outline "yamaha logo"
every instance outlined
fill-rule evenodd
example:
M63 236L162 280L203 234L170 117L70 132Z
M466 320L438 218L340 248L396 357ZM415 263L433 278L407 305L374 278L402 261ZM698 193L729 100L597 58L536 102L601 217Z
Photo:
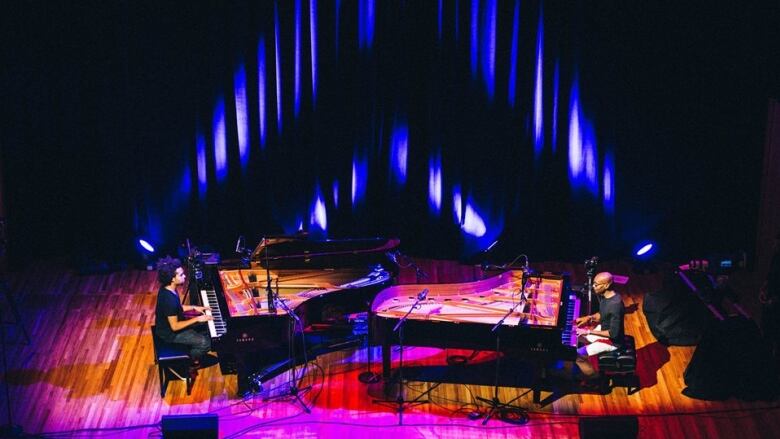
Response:
M238 343L247 343L254 342L255 338L251 336L247 333L242 333L241 336L236 339L237 344Z

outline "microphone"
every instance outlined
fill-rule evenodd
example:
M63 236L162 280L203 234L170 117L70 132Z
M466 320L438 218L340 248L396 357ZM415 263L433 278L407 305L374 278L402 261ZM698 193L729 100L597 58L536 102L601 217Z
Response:
M418 294L418 297L417 297L419 301L425 300L427 296L429 290L426 288Z
M393 251L391 252L387 252L386 255L390 261L392 261L395 265L399 265L398 260L398 253L397 251Z

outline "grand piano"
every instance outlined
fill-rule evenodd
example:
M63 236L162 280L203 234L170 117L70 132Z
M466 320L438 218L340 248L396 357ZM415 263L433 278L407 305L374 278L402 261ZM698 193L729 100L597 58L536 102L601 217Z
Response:
M568 275L550 274L529 274L519 270L511 270L483 280L468 283L398 285L389 287L379 293L371 304L371 342L382 347L383 377L388 380L391 374L391 346L399 343L398 332L392 330L398 321L412 309L403 326L403 345L492 351L496 349L496 333L491 330L501 319L507 316L500 327L500 355L531 360L540 363L555 360L575 360L577 337L572 325L573 319L579 315L580 301L570 289ZM411 309L422 290L427 290L427 294L417 307ZM535 376L534 400L539 403L539 394ZM520 295L525 274L525 295ZM506 316L516 304L515 311Z
M344 316L353 313L367 312L374 295L393 281L394 273L384 267L394 267L386 262L387 254L399 246L398 239L367 239L316 241L301 237L264 238L251 254L250 261L219 262L217 258L206 259L199 267L202 273L193 293L194 302L209 305L213 319L208 324L213 350L217 352L222 374L238 374L238 389L240 394L249 389L250 381L264 381L292 367L287 361L291 347L295 345L294 362L343 347L353 333ZM294 319L280 302L284 303L301 321L301 325L292 325ZM301 327L310 340L304 349L301 344ZM268 293L269 279L271 289L276 300Z

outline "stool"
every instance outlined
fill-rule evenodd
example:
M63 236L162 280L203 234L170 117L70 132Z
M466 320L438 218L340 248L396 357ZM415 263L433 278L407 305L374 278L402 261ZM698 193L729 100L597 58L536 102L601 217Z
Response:
M176 343L169 343L164 341L158 337L155 331L155 325L151 325L151 329L154 349L155 363L157 364L161 388L161 397L165 396L168 384L172 380L185 380L187 395L190 395L194 380L189 373L189 368L192 364L189 356L190 346Z
M636 357L635 342L632 336L626 335L624 339L623 347L617 350L603 353L598 355L598 367L601 375L610 378L613 386L617 386L626 387L629 396L639 390L639 381L636 375Z

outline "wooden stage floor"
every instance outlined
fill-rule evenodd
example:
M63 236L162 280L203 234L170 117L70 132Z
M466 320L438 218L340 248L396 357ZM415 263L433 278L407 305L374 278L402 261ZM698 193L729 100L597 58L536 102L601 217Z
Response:
M302 397L312 408L312 414L302 413L298 406L285 401L265 402L262 397L236 398L236 376L222 376L217 366L202 371L189 397L182 382L171 382L166 397L161 399L149 328L153 321L157 286L154 272L132 270L98 275L81 275L42 264L8 277L11 288L22 307L24 325L31 337L31 344L15 343L7 347L9 385L13 420L29 434L45 437L159 437L162 414L218 413L220 437L367 437L506 438L513 437L556 438L578 437L578 420L586 416L637 415L641 438L779 437L780 415L777 402L703 401L683 396L683 374L695 347L664 347L652 337L640 305L645 293L660 288L660 275L632 275L629 284L618 288L629 311L626 317L626 333L635 336L641 389L629 396L624 388L614 388L608 394L570 393L543 407L533 405L529 393L520 397L518 403L530 410L530 422L521 426L493 420L482 426L481 420L472 421L466 416L477 408L474 397L492 398L493 387L482 385L442 384L429 392L431 403L411 408L404 415L402 427L394 410L371 402L381 395L381 384L362 385L356 376L366 368L367 348L339 351L322 356L309 365L303 381L314 387ZM440 261L419 261L432 282L471 280L479 270ZM405 365L417 366L439 362L452 352L426 348L410 348L404 351ZM582 282L581 267L569 264L542 264L537 269L574 272L574 283ZM431 387L431 382L409 382L406 395L413 398ZM504 401L525 393L528 389L501 387L499 396ZM266 394L284 385L288 378L286 374L264 384ZM733 279L744 291L754 290L754 283L747 274ZM400 282L414 282L414 272L401 271ZM7 337L12 343L19 335L15 327L7 326ZM0 408L1 423L5 425L7 405L3 397ZM612 271L630 275L629 267L617 264ZM11 317L5 309L5 321Z

